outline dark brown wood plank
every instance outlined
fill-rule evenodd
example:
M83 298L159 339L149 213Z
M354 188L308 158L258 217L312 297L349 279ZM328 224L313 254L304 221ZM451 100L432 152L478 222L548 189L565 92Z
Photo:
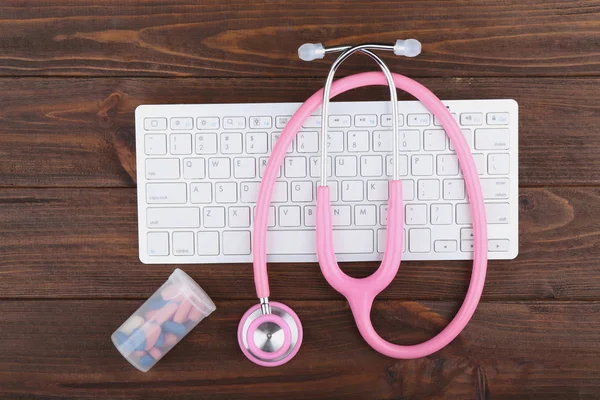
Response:
M0 242L2 246L0 261L0 298L142 298L151 294L174 269L174 265L142 265L138 258L136 194L134 189L1 189L0 194ZM522 189L520 196L520 254L515 261L490 261L484 300L518 299L600 299L600 288L597 283L600 276L600 188L551 188L547 189ZM469 281L471 262L404 262L394 283L380 296L387 299L462 299ZM307 264L278 264L270 266L272 297L282 299L340 299L339 295L328 286L315 263ZM220 264L215 265L186 265L181 267L189 273L216 299L255 299L251 264ZM379 263L351 263L343 268L354 276L367 276Z
M278 368L262 368L250 363L239 350L235 334L239 318L251 303L246 301L217 301L218 308L148 373L138 372L126 362L112 346L109 335L140 303L140 301L0 301L0 396L4 399L198 399L266 398L279 397L289 399L489 399L530 399L561 400L598 398L600 383L597 372L600 367L599 332L600 303L482 303L464 332L445 349L427 358L415 360L394 360L378 354L361 339L344 302L289 302L303 320L305 340L293 362ZM377 330L385 338L396 343L413 344L428 339L441 330L456 311L457 303L439 302L422 303L386 301L377 303L372 315Z
M554 1L539 0L509 1L481 0L476 2L452 1L373 0L366 2L321 1L313 0L306 2L206 0L199 3L188 0L166 2L159 0L86 1L60 0L55 2L8 0L0 4L0 75L193 76L323 76L331 61L307 63L298 60L295 49L304 42L323 42L330 44L373 42L393 43L398 38L415 37L424 43L424 54L414 60L393 61L394 70L401 70L413 76L531 76L598 75L600 56L596 51L600 29L600 0ZM358 71L370 64L364 59L350 61L346 71Z
M176 103L276 102L304 100L324 82L320 79L45 79L24 78L20 79L0 79L0 159L0 186L134 186L135 168L134 109L141 104ZM419 79L443 99L514 98L520 103L520 185L579 185L600 184L600 95L600 78L488 79ZM357 90L345 96L346 100L383 99L387 97L384 88Z

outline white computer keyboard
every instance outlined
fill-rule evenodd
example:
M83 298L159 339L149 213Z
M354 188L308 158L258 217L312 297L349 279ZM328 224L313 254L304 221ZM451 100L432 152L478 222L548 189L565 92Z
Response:
M251 262L252 220L261 177L271 150L281 131L300 103L263 103L257 104L144 105L136 108L139 248L140 260L145 263L204 263ZM336 102L331 104L328 163L332 200L335 245L339 261L360 261L381 260L385 248L388 180L391 175L391 118L389 101L375 102ZM472 235L469 206L456 156L437 120L418 101L399 102L401 147L400 163L405 205L404 260L443 260L472 258ZM444 101L457 120L472 150L480 176L486 203L490 259L513 259L518 253L518 104L513 100ZM275 189L269 222L268 245L269 260L279 262L315 262L315 197L320 168L319 148L320 116L315 114L307 120L290 149Z

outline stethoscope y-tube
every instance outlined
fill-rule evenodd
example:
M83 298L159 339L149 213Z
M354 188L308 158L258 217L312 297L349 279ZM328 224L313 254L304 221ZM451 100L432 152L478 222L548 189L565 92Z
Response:
M484 201L478 176L471 152L458 125L445 106L433 93L415 81L401 75L391 73L383 61L370 50L391 50L398 55L416 56L420 51L420 43L410 40L396 42L395 46L376 45L342 46L326 49L319 45L303 45L299 50L300 58L309 61L337 51L343 52L331 67L324 89L312 95L296 112L287 124L275 146L267 164L259 192L254 223L253 250L255 284L260 303L251 308L243 317L238 329L238 340L245 355L258 365L275 366L287 362L297 353L302 341L302 327L296 314L288 307L280 303L270 302L266 261L266 244L268 213L277 173L285 157L288 148L305 121L322 103L321 180L317 192L316 248L320 267L325 278L332 287L347 298L361 335L376 350L391 357L405 359L423 357L439 350L449 343L463 330L475 311L483 290L487 264L487 237ZM402 254L404 215L402 200L402 184L398 177L398 119L396 88L402 89L416 97L438 118L454 147L462 170L471 207L474 235L473 271L469 288L464 301L456 316L442 332L425 342L410 346L402 346L387 342L376 333L370 321L370 312L374 298L392 282L399 268ZM325 170L328 106L330 98L349 90L360 87L386 84L390 87L393 121L394 174L389 187L388 219L386 249L380 267L371 276L359 279L348 276L338 266L333 245L330 199ZM333 77L340 64L355 52L365 53L377 62L383 72L379 73L371 72L352 75L333 82Z

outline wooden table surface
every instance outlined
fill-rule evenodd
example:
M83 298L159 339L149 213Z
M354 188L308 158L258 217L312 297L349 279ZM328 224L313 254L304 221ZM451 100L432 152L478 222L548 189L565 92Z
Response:
M0 5L0 399L272 399L600 399L600 0L402 0L326 1L114 0L3 0ZM514 98L520 104L520 255L513 261L491 261L482 302L466 330L449 346L428 358L406 361L390 359L371 350L358 335L346 302L326 284L315 263L271 265L272 298L286 302L300 313L305 329L305 343L292 363L268 370L249 363L237 348L236 331L239 318L255 301L251 265L189 265L184 268L212 297L219 308L146 375L134 370L113 347L108 336L172 271L175 265L144 265L138 260L134 136L134 110L139 104L302 101L323 84L331 59L307 64L296 59L296 47L305 42L347 43L386 42L411 36L423 41L423 54L415 59L388 59L391 69L418 79L444 99ZM410 345L433 336L449 322L463 300L470 274L471 262L405 262L393 284L379 297L372 315L377 329L386 339ZM368 60L357 56L344 67L341 75L374 68ZM355 91L345 99L386 99L385 89ZM343 268L354 276L367 276L376 263L350 263Z

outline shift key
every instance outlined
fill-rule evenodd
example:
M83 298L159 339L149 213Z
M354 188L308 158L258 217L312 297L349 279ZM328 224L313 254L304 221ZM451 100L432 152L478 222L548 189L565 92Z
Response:
M183 207L179 208L148 208L146 216L148 228L198 228L200 225L200 210L196 207Z

